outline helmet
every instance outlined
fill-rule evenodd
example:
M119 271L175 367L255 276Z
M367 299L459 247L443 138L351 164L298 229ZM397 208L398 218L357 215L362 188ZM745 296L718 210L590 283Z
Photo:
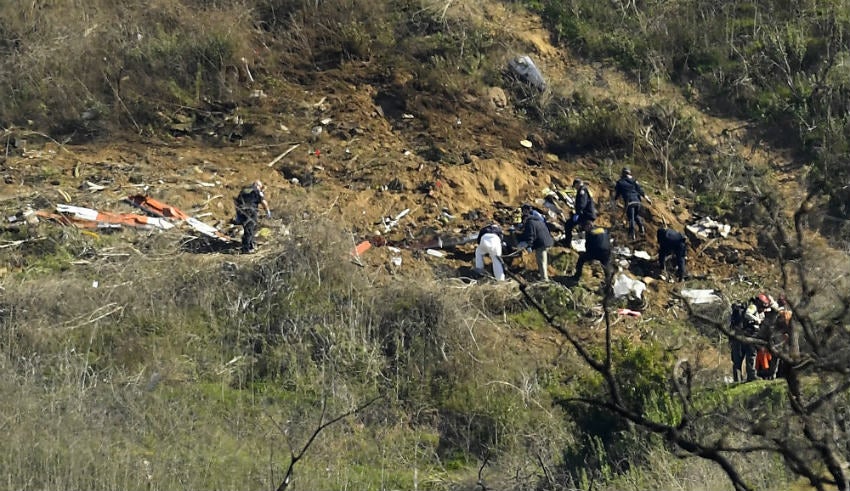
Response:
M573 181L573 182L572 186L575 188L580 187L582 184L583 186L583 181L581 179L577 178Z
M759 293L756 299L762 308L767 308L771 303L769 297L764 293Z
M630 175L631 175L631 171L630 168L626 167L622 169L621 173L623 177Z

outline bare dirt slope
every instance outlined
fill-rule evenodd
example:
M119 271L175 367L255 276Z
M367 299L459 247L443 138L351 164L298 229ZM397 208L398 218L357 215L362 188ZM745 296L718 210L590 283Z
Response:
M330 220L351 234L351 244L380 235L398 245L421 245L435 234L461 236L477 230L483 223L480 216L542 199L546 190L568 188L574 177L590 178L590 187L602 207L601 224L613 227L617 243L655 253L654 231L664 223L681 230L692 221L692 203L670 190L651 184L653 203L647 210L649 227L646 239L630 245L625 239L622 209L607 206L611 183L592 179L599 174L616 175L620 168L587 157L562 158L548 152L546 134L514 112L510 99L501 101L498 87L452 102L414 91L411 73L394 73L391 84L378 86L368 82L363 65L351 64L327 72L283 79L276 93L260 97L243 115L252 130L243 137L212 144L210 135L194 133L156 141L134 137L116 137L82 146L63 145L37 134L24 131L6 132L7 155L1 167L5 183L0 192L0 205L7 217L25 206L47 210L62 202L109 211L134 211L120 200L129 194L146 193L226 230L233 211L232 197L247 183L259 178L265 181L273 210L298 209L308 216ZM519 51L531 54L549 79L552 91L568 95L577 89L608 97L636 109L661 96L688 105L676 90L662 85L655 94L643 93L619 71L597 64L589 65L550 43L539 18L490 1L484 6L462 2L447 10L445 15L470 16L498 31ZM754 271L758 277L776 277L769 262L761 256L755 230L741 229L728 238L694 244L689 267L700 280L692 286L715 285ZM404 274L436 274L443 277L467 274L472 249L468 245L442 259L402 250L402 267L389 266L391 254L377 247L363 255L365 265ZM690 107L705 137L730 150L745 154L753 165L780 168L790 157L744 140L742 122L715 118ZM294 217L277 212L262 239L267 250ZM802 194L790 173L781 182L782 193L792 202ZM555 250L562 258L551 270L557 276L577 257L573 251ZM643 182L659 182L657 171L646 165L636 166ZM405 210L410 210L389 233L381 221ZM651 286L662 291L653 302L659 310L667 303L667 283ZM533 269L533 256L514 262L514 270ZM121 233L131 243L138 232L127 229ZM639 276L652 273L646 263L634 272ZM313 80L309 86L291 81L301 79ZM532 149L520 145L522 139L532 141Z

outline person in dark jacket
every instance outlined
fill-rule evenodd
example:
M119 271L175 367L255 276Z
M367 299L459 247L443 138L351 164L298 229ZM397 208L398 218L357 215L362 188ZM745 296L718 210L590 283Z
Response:
M565 225L565 247L571 247L573 231L574 227L579 227L580 230L584 230L587 224L591 224L597 219L597 211L591 195L585 183L580 179L575 179L572 187L576 190L576 194L573 214Z
M628 223L628 230L630 238L634 240L636 238L635 231L635 223L639 227L641 234L645 234L645 227L640 214L642 206L641 199L644 198L651 204L651 199L645 193L638 182L634 179L629 168L622 169L621 177L617 182L615 186L615 193L612 200L614 203L618 198L622 197L625 206Z
M497 281L505 281L505 275L501 257L502 253L503 239L503 233L499 224L495 222L491 222L480 230L477 240L478 244L475 253L475 270L483 273L484 263L484 256L489 255L492 261L493 275Z
M523 229L519 238L518 249L525 249L530 248L534 250L539 273L542 280L548 280L548 249L554 245L554 241L544 220L540 219L539 214L533 214L533 206L526 204L521 207L523 222Z
M271 211L264 195L264 185L260 180L256 180L249 186L242 189L239 194L234 200L236 207L236 216L234 223L243 226L243 233L241 247L242 253L252 253L256 250L255 237L259 220L258 211L261 206L265 211L267 218L271 218Z
M585 251L580 254L577 261L575 273L571 278L576 281L580 280L585 263L595 260L599 261L603 268L606 280L610 277L611 273L610 268L611 246L610 236L608 230L602 227L597 227L587 224L585 231Z
M687 250L686 239L684 235L672 229L666 228L660 228L657 232L659 266L662 273L666 272L666 261L667 257L672 255L676 260L677 270L677 279L682 282L687 275L686 270L686 256Z
M749 300L742 315L731 328L736 335L743 337L759 338L771 331L773 326L768 327L767 332L760 332L768 313L775 313L779 307L778 303L771 296L764 293L761 293ZM732 338L730 342L731 356L733 364L733 380L737 382L742 378L741 365L743 362L747 382L757 380L757 363L758 347L744 340Z

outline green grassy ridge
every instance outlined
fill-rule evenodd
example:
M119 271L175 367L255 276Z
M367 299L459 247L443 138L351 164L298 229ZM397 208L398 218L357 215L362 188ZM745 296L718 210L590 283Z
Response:
M239 263L236 270L186 255L179 263L152 261L137 255L118 265L97 262L85 268L15 276L16 288L4 299L14 315L3 318L2 365L18 375L11 380L6 410L17 419L10 442L47 441L48 434L59 434L57 447L44 443L36 450L3 454L14 482L52 487L183 487L225 489L268 485L287 462L290 443L296 450L316 424L322 400L333 386L332 409L341 412L377 393L385 394L380 404L325 431L297 472L298 483L308 487L380 489L390 485L409 489L414 481L431 490L470 480L486 457L491 482L509 483L519 468L528 476L522 488L542 478L534 454L544 455L564 479L582 480L569 462L584 462L584 435L596 432L586 422L608 421L600 411L581 411L557 401L583 394L592 396L600 385L570 352L538 357L546 352L527 351L522 331L546 332L546 325L515 297L481 288L439 293L429 285L398 283L379 288L368 287L359 268L335 262L346 251L319 225L257 261ZM662 421L671 418L671 406L651 397L665 386L666 367L661 346L674 340L678 329L663 325L672 338L643 346L617 344L615 356L639 398L633 400ZM609 432L619 426L609 424L599 466L579 467L610 484L649 479L636 468L611 467L604 459L657 455L665 446ZM577 330L580 317L562 297L566 290L539 289L540 301ZM105 299L96 293L107 287L107 299L125 307L120 313L89 324L87 320ZM487 305L484 322L467 317L474 305ZM593 294L577 296L578 308L587 308ZM321 283L317 282L323 264L333 265ZM101 278L101 288L91 289L90 278ZM33 471L45 481L24 481ZM81 299L75 302L62 301L63 294ZM63 448L82 450L69 455Z
M523 330L546 332L546 325L526 326L521 300L485 287L448 292L424 284L399 282L378 289L365 284L361 269L335 261L345 250L320 224L263 257L223 270L220 264L185 255L177 263L131 256L119 264L99 262L46 275L19 273L3 302L13 313L2 317L2 366L16 375L7 382L6 414L15 415L12 442L38 441L40 446L28 452L6 452L0 458L13 471L10 482L45 487L142 487L243 488L245 482L267 487L285 469L290 444L296 451L316 425L323 400L331 393L329 414L340 413L380 392L384 398L366 411L327 429L296 470L297 482L307 487L380 489L389 485L408 489L416 479L423 488L436 489L471 480L485 458L490 481L526 487L541 479L538 453L566 480L580 478L561 463L580 454L586 431L577 412L557 400L594 390L593 378L570 352L529 351ZM655 348L621 345L617 357L645 396L663 381L643 372L643 363ZM569 321L579 318L552 289L540 289L541 301ZM611 456L662 451L655 443L647 447L622 442ZM106 299L124 309L94 322L88 322ZM600 474L613 483L624 476L625 468ZM519 484L511 480L519 470L525 477ZM100 278L100 288L92 289L90 278ZM651 406L664 419L665 406ZM42 481L26 481L35 472ZM628 478L639 479L634 468ZM80 241L97 240L84 234Z
M331 415L383 392L380 404L327 430L297 471L301 485L326 489L353 486L369 489L412 487L414 468L420 481L452 482L473 471L483 452L511 455L524 445L524 434L544 424L556 436L560 418L541 390L526 386L508 367L516 365L518 353L494 351L492 336L477 334L477 347L468 332L491 328L490 323L463 326L457 298L416 284L369 290L358 267L338 265L335 258L346 253L315 229L316 243L294 240L261 261L242 263L236 272L223 272L220 265L188 257L176 262L131 257L118 267L105 261L48 273L19 273L3 303L12 313L3 316L2 365L18 376L9 380L5 413L17 418L9 442L40 441L32 451L3 453L15 487L180 487L225 489L268 486L275 470L279 476L288 459L288 442L297 450L317 424L322 400L329 397ZM90 323L105 302L123 307L102 319ZM318 283L315 264L334 264ZM144 459L152 464L152 478L141 477ZM99 288L91 287L91 277L101 279ZM40 475L40 481L26 481L30 475Z

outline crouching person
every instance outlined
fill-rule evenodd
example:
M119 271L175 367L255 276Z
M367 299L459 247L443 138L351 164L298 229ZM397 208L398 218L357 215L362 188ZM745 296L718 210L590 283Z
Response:
M671 256L675 257L677 269L677 277L679 281L683 281L687 277L686 266L686 255L687 251L686 238L680 233L672 229L664 228L660 228L657 232L659 266L662 273L666 272L666 261L667 257Z
M505 276L504 269L501 257L504 236L500 226L497 222L492 222L480 230L478 237L478 246L475 252L475 271L484 272L484 256L489 256L492 263L493 275L497 281L505 281Z
M576 265L576 269L572 279L576 281L580 280L585 263L596 260L599 261L603 268L606 281L610 280L611 272L610 264L611 250L611 245L610 236L608 230L602 227L594 227L589 223L585 229L585 246L586 250L580 254Z
M518 249L525 249L530 248L534 251L538 270L541 280L548 281L548 249L554 245L554 241L544 220L537 215L532 213L533 209L530 205L526 204L521 207L523 222L522 234L519 238Z

